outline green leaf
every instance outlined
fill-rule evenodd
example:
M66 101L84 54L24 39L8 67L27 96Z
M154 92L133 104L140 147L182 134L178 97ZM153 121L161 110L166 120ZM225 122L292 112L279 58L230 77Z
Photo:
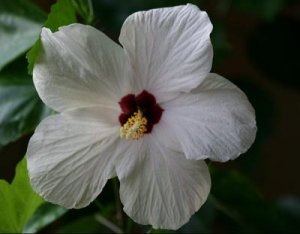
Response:
M76 11L71 0L58 0L56 4L55 4L51 7L51 11L45 24L44 23L44 27L46 27L52 30L53 32L58 30L59 27L62 26L70 24L76 22Z
M48 108L42 103L37 94L32 81L26 73L26 70L23 71L18 68L18 64L13 63L11 69L6 69L0 73L0 146L4 145L17 139L23 135L34 130L38 123L45 117L50 114L50 109Z
M38 38L41 28L43 23L46 18L46 15L34 5L27 0L17 0L13 1L9 0L1 0L0 5L0 70L7 64L26 51L35 43Z
M76 10L81 17L85 24L92 24L94 20L94 16L93 5L91 0L73 0L73 4L76 9Z
M65 214L68 210L65 208L54 204L48 203L44 203L38 208L25 227L23 231L23 233L35 233L53 222Z
M60 26L68 25L72 23L76 22L76 10L72 2L72 0L59 0L51 7L51 11L46 22L43 26L49 28L53 32L57 31ZM39 39L32 48L27 54L26 56L28 61L28 70L29 74L32 74L34 64L37 57L41 48L41 43Z
M30 218L38 207L43 202L42 198L37 195L32 189L29 180L26 163L26 159L23 159L18 165L16 171L16 175L11 185L4 180L0 180L0 208L0 233L20 233L26 223Z

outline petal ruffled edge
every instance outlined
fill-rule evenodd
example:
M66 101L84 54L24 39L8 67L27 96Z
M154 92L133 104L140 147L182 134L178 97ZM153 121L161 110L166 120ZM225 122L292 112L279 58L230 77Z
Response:
M120 180L120 197L124 207L124 212L136 222L145 225L151 224L155 229L169 229L176 230L188 221L193 214L201 207L206 200L210 191L211 181L209 171L204 161L187 160L183 154L170 148L164 136L169 133L159 134L163 131L155 127L153 132L143 140L143 151L138 153L138 159L135 166L130 173L125 176L118 176Z
M188 92L200 84L210 71L213 57L213 51L210 39L210 34L212 30L212 25L206 12L200 11L198 7L190 4L180 6L156 9L134 13L127 18L122 27L119 39L124 49L130 60L135 82L138 88L137 92L141 92L144 89L154 94L160 102L166 101L173 98L180 92Z
M247 151L254 142L257 130L255 116L255 111L245 94L236 86L226 79L216 74L210 73L202 84L189 94L184 94L173 100L163 106L165 110L163 118L177 138L177 144L181 145L183 151L188 159L202 160L208 158L212 160L222 162L235 159L241 154Z
M47 118L40 123L30 140L27 151L27 165L30 179L33 189L47 201L69 208L81 208L86 206L96 198L102 190L107 180L115 176L113 151L118 141L118 128L114 128L102 124L96 121L82 121L82 115L78 120L76 116L58 114Z
M48 28L43 28L41 35L43 49L37 59L33 72L33 81L40 97L50 107L59 112L66 110L94 105L102 105L117 106L117 103L124 93L129 92L131 84L129 72L129 65L123 49L101 32L94 28L86 25L76 24L60 27L59 31L52 33Z

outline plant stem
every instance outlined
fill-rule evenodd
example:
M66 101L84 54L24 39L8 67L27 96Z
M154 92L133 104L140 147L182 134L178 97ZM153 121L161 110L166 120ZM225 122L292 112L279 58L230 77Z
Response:
M119 226L123 227L124 223L123 220L122 211L122 207L121 202L119 196L119 185L118 180L116 177L112 179L112 184L115 198L116 212L116 217L119 224Z
M103 225L115 233L124 233L120 228L110 221L101 215L100 214L96 214L95 217L96 220Z
M237 212L224 205L217 199L212 195L210 195L208 199L208 200L213 206L224 214L226 215L234 221L241 226L245 226L245 223Z
M89 18L91 22L90 23L93 21L94 17L94 11L93 7L92 0L88 0L89 15Z
M103 210L103 207L101 203L96 199L95 201L94 199L94 204L96 205L100 212Z
M126 234L127 233L131 233L131 232L133 225L133 220L132 222L131 218L127 217Z

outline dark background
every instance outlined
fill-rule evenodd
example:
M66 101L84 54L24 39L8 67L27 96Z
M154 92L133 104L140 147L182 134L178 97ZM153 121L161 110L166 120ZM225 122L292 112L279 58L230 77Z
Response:
M209 220L212 211L208 204L198 215L204 223L199 229L188 229L192 231L199 230L219 232L241 231L245 232L254 231L261 232L276 231L275 220L285 220L277 231L295 232L300 230L296 223L300 220L300 186L299 182L300 174L300 156L299 149L300 129L299 125L300 117L300 95L299 91L300 69L300 1L290 0L255 0L251 1L233 0L190 1L188 2L198 5L201 10L206 10L214 25L212 36L214 48L214 62L212 71L222 75L238 85L247 95L256 111L258 130L256 141L250 150L235 161L224 163L209 163L212 174L212 197L210 201L215 204L214 198L225 203L225 209L217 209L219 213ZM182 1L134 0L130 1L104 0L94 0L93 4L95 17L92 24L116 41L123 22L128 15L136 11L154 8L184 4L188 1ZM11 181L14 175L15 165L25 154L30 132L15 141L3 146L0 152L0 178ZM76 218L87 215L94 208L88 208L81 211L72 211L59 220L48 229L54 231L64 223ZM242 209L241 214L246 225L239 223L225 210L232 207L238 211ZM42 1L34 0L35 4L46 12L50 12L50 6L56 1ZM98 199L110 202L112 187L108 185ZM25 64L25 58L21 56L18 61ZM136 230L140 230L137 225Z

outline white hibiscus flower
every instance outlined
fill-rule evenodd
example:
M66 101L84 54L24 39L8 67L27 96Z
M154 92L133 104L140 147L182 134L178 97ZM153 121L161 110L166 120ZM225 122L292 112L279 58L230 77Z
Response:
M123 47L115 43L102 33L89 25L74 24L60 28L58 32L53 33L45 27L41 35L43 49L34 67L33 78L35 86L41 99L58 113L43 120L37 128L29 143L27 154L29 174L33 188L48 201L70 208L78 208L85 207L99 195L108 179L117 176L120 182L120 197L126 213L136 222L142 224L150 224L155 228L176 229L188 221L192 214L197 211L206 200L210 190L211 182L209 172L204 160L209 159L223 162L237 157L248 149L254 140L256 132L255 113L247 98L241 90L224 78L216 74L209 73L211 68L213 53L210 37L212 25L206 13L200 10L194 5L189 5L158 9L136 13L128 17L122 28L119 40Z

